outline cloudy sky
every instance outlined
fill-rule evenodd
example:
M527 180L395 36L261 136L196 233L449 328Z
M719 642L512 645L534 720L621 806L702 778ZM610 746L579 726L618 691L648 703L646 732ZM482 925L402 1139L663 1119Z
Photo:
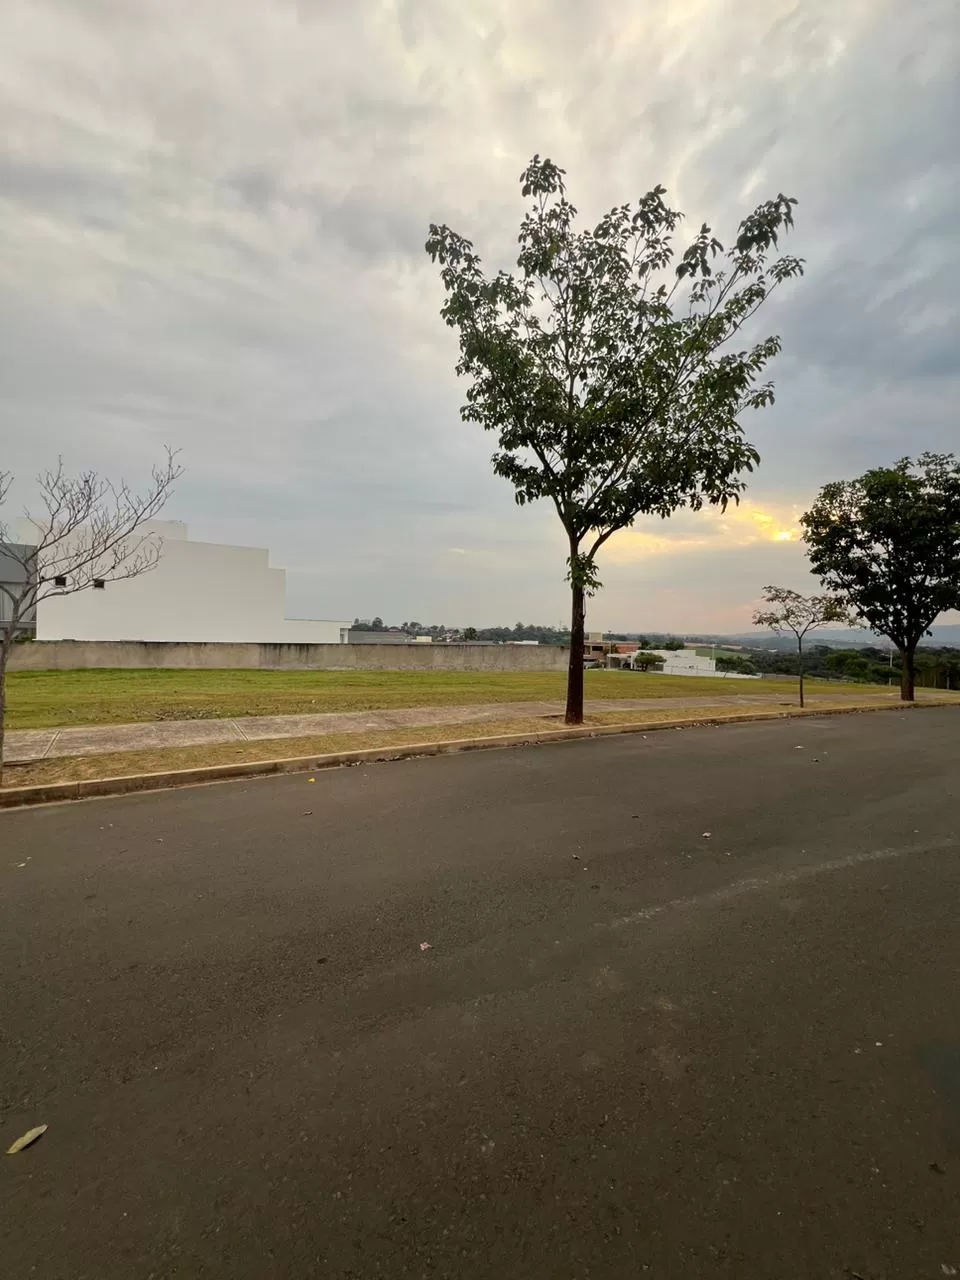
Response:
M740 510L643 523L610 543L600 564L605 589L590 611L593 628L742 629L765 582L811 587L794 523L823 482L914 451L957 447L960 270L956 250L960 36L954 0L390 0L4 0L0 35L0 466L18 474L17 502L30 502L31 476L61 452L67 463L140 478L167 443L182 450L187 472L167 512L203 539L268 546L288 572L289 611L297 616L411 618L469 625L565 619L564 546L549 508L515 508L509 486L490 473L491 438L459 420L455 335L440 322L441 285L422 248L429 221L448 221L499 266L524 212L516 177L535 151L565 166L574 202L589 219L661 182L692 224L707 218L723 239L757 201L782 189L800 200L790 250L808 259L808 275L769 306L766 323L784 337L776 406L748 420L764 461Z

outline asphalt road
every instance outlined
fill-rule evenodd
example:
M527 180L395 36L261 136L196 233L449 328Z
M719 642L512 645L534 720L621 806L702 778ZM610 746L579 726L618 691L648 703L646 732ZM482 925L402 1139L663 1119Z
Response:
M698 729L346 769L332 772L0 814L0 1148L38 1122L50 1129L31 1149L0 1160L0 1273L14 1280L339 1277L433 1280L735 1277L739 1280L937 1280L960 1270L960 712L935 710Z

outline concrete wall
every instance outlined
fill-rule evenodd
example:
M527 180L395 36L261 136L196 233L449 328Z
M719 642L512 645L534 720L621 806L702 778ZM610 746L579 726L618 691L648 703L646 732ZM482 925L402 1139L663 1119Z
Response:
M158 566L142 576L39 602L36 631L38 640L293 643L339 643L349 621L295 620L285 618L285 571L270 566L268 550L189 541L185 524L169 521L146 522L135 538L128 540L132 547L144 537L161 546Z
M205 669L374 670L480 671L564 671L568 662L568 650L554 646L446 645L253 644L59 641L52 642L36 641L18 645L12 650L11 671L154 668Z

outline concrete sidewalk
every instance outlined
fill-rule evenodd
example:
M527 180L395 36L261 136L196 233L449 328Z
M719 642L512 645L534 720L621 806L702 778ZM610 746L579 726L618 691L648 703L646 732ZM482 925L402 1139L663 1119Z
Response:
M249 717L218 720L176 720L148 723L33 730L17 730L6 733L5 762L18 763L68 756L80 756L219 743L317 736L327 734L392 730L413 726L429 726L494 721L524 717L563 715L562 702L532 701L454 706L371 710L351 712ZM586 712L666 710L670 708L774 706L793 703L782 693L763 695L732 695L695 698L588 700ZM807 699L814 707L820 699ZM884 695L869 701L885 701Z

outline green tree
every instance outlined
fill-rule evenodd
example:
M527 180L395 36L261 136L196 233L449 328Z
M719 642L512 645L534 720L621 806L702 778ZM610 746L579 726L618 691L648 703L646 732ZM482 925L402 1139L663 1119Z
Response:
M873 665L868 658L858 653L847 651L839 651L829 654L825 659L825 664L830 671L844 678L865 681L872 679Z
M745 410L770 404L773 385L759 381L765 365L780 349L779 339L770 336L738 352L729 345L774 289L802 271L801 259L772 256L780 233L792 225L794 201L782 195L762 204L740 224L733 247L726 252L705 223L674 264L673 234L683 216L664 203L665 188L657 186L636 202L611 209L593 228L575 230L576 208L567 200L563 169L536 155L521 177L523 195L532 201L520 229L519 273L486 274L472 243L445 225L431 224L425 250L439 264L446 297L440 314L459 333L458 373L470 381L460 416L496 434L493 471L513 483L517 504L550 499L565 530L572 613L566 722L583 722L584 603L599 587L596 555L610 537L642 515L668 516L679 508L736 502L758 457L738 419Z
M852 481L838 481L824 486L811 509L800 519L813 570L828 589L842 593L870 629L891 639L901 655L901 700L914 701L917 645L943 611L960 608L960 466L953 454L924 453L914 461L905 457L892 467L871 469Z
M642 651L635 654L633 660L634 668L644 672L654 668L658 665L663 666L664 660L660 655L650 652Z
M726 654L718 652L716 656L716 670L721 671L728 671L734 673L746 675L756 675L757 671L755 664L744 656L737 654Z
M462 639L465 641L476 641L478 638L478 633L475 627L466 627L462 633Z
M831 596L818 596L806 597L790 589L777 586L766 586L763 590L763 598L773 608L756 612L753 619L754 625L767 627L780 635L791 633L795 637L797 645L797 664L799 679L799 702L801 707L805 706L803 643L805 637L810 631L830 623L839 622L854 623L850 613L842 600Z

